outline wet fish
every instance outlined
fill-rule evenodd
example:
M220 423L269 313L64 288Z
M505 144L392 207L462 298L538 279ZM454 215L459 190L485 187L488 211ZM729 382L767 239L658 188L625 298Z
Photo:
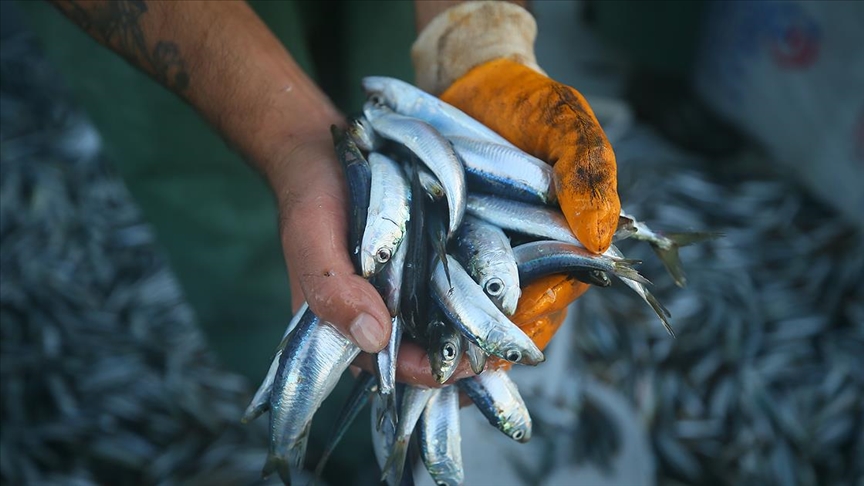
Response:
M349 121L349 125L346 131L350 136L358 148L367 152L372 152L378 150L382 143L381 139L374 131L370 122L364 116L360 116L352 117Z
M415 166L419 174L420 183L425 193L431 201L436 202L442 200L445 196L445 192L443 187L436 177L422 164L406 164L405 169L409 179L413 177L413 173Z
M292 467L300 467L304 459L308 433L314 414L333 389L344 371L361 350L328 323L321 321L308 309L289 339L282 354L270 397L270 437L268 455L262 474L266 478L276 470L285 484L291 483L290 471Z
M361 245L361 257L362 275L367 278L379 272L393 257L404 237L409 219L410 187L399 165L387 156L374 152L369 157L372 178L368 214Z
M450 378L455 371L460 361L464 351L463 338L459 330L445 319L438 305L431 305L426 344L432 375L437 382L443 384Z
M307 314L308 305L305 301L292 318L285 330L282 340L277 348L266 376L259 387L240 421L245 424L254 420L268 410L270 405L270 396L275 378L279 367L280 359L288 337L293 331L304 316L311 319L311 313Z
M432 273L432 294L448 318L457 325L467 338L482 348L487 354L494 355L515 363L535 365L545 360L543 354L528 336L507 318L486 296L482 289L467 273L458 261L448 255L453 287L447 282L442 263L438 261Z
M551 166L541 160L513 147L462 137L448 137L464 165L468 184L483 192L535 204L551 204L557 201Z
M326 443L326 446L315 470L315 478L318 479L323 471L331 455L357 416L368 401L370 396L374 392L376 385L376 378L371 374L364 371L357 376L354 386L347 400L335 421L333 429Z
M414 197L410 203L411 224L408 231L409 235L407 252L400 298L401 302L401 320L405 330L414 338L418 339L425 335L428 304L428 271L429 267L428 242L425 236L425 214L423 198ZM420 192L419 176L416 171L411 182L412 191Z
M464 215L466 200L466 185L464 169L460 160L453 150L452 145L436 130L424 121L397 114L385 106L368 103L364 107L364 112L377 132L382 136L405 146L419 158L432 172L444 188L448 207L448 238L458 228Z
M421 414L429 402L439 393L440 389L434 389L411 386L406 386L402 395L399 413L400 419L396 428L395 439L392 450L383 468L381 480L387 479L392 468L394 476L397 482L401 479L407 454L408 443Z
M606 273L601 270L587 270L571 272L572 275L579 281L600 287L607 287L611 285L611 281Z
M521 292L519 269L509 239L499 227L475 217L467 216L457 232L453 244L454 255L469 274L483 289L486 294L505 315L511 315L515 312Z
M384 266L383 270L370 280L379 291L391 315L395 317L399 313L400 307L401 292L404 273L405 262L408 249L408 242L410 238L410 231L406 231L405 235L388 264Z
M649 304L661 321L664 327L671 336L675 338L675 333L668 319L672 316L667 308L662 305L650 291L640 282L629 279L621 279L623 283L636 292L645 302ZM615 245L611 245L606 253L614 256L623 258L623 255Z
M463 336L465 354L468 360L473 373L477 375L481 374L484 370L488 356L480 347L473 343Z
M437 395L430 400L423 412L417 425L421 456L428 472L438 486L458 486L464 482L464 474L461 451L461 437L459 413L459 396L458 387L450 385L442 388Z
M511 143L486 126L455 107L426 92L406 82L394 78L375 76L363 78L362 83L363 88L368 95L380 97L382 101L398 113L423 120L433 126L443 135L447 137L456 136L464 136L512 147Z
M426 205L426 226L431 246L437 256L444 264L444 270L449 283L450 277L448 261L445 257L447 244L447 229L444 215L444 211L440 210L440 204L436 203L431 203Z
M352 137L347 135L346 132L334 125L331 129L331 133L335 147L337 157L342 165L348 187L351 212L349 219L349 248L352 260L358 273L362 272L360 249L367 218L368 209L370 201L371 179L371 172L370 165L358 148Z
M622 211L621 216L630 220L626 226L632 233L631 238L648 242L658 256L676 284L680 287L686 286L686 278L678 252L679 248L693 244L714 239L724 235L719 232L678 232L662 233L651 230L647 225Z
M381 351L376 354L376 362L379 386L378 393L383 397L387 413L390 417L393 423L397 423L397 414L395 398L395 393L396 375L398 352L402 340L403 328L401 323L401 319L398 315L392 318L391 334L386 347ZM379 427L385 416L383 415L379 417Z
M505 230L569 243L582 246L570 229L563 214L559 209L510 200L495 196L475 194L469 194L466 211L471 215L489 222Z
M532 421L526 406L519 393L516 385L503 370L490 370L478 376L463 379L456 382L459 386L471 399L491 424L513 439L519 442L527 442L531 439Z
M386 421L382 424L379 424L378 417L383 416L386 412L384 400L377 394L373 394L371 401L371 431L373 451L380 469L385 476L382 480L386 482L389 486L396 486L401 483L395 476L395 471L392 469L385 469L385 464L392 450L396 440L396 424ZM404 389L404 386L398 387ZM400 389L398 394L401 395Z
M642 284L651 283L630 266L640 262L636 260L628 260L621 257L610 257L592 253L580 246L558 241L550 241L546 240L522 244L514 248L513 252L518 265L520 281L527 283L547 275L558 273L566 273L591 269L606 272L610 272L623 279L633 280Z

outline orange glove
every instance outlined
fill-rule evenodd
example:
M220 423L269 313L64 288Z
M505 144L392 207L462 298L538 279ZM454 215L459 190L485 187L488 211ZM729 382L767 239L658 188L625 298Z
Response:
M526 10L509 2L463 2L434 18L420 35L411 50L419 87L440 97L490 127L519 148L552 165L558 199L569 225L580 242L589 250L601 253L609 247L619 219L620 203L617 193L617 174L614 153L592 110L579 92L547 77L536 63L533 48L537 24ZM530 336L541 349L546 346L565 318L567 305L584 293L588 285L565 275L553 275L526 286L512 320Z

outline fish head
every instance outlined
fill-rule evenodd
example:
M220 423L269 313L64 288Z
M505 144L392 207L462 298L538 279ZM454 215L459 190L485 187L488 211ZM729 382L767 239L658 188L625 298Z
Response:
M368 278L380 272L394 257L404 238L404 228L397 227L393 222L386 219L381 219L366 228L361 245L361 268L364 278Z
M443 384L453 375L459 363L459 359L463 353L461 349L462 343L458 334L444 340L439 341L434 352L430 354L430 366L433 372L433 376L438 383Z
M532 433L532 424L529 416L524 415L520 413L512 413L505 418L501 427L503 432L514 440L521 443L525 443L530 440Z
M503 329L501 326L494 326L487 335L485 339L485 347L493 354L512 363L528 365L535 365L545 361L545 356L527 335L516 326L511 323Z
M483 290L504 314L509 316L515 313L521 293L521 289L518 284L518 272L514 275L510 275L502 274L502 276L492 276L486 279L483 283Z
M363 251L361 263L364 278L368 278L379 273L390 260L395 252L392 246L384 244Z

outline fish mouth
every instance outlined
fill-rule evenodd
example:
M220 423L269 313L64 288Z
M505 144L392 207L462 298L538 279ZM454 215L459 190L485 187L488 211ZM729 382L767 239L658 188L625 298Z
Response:
M521 295L521 290L518 286L514 286L506 292L501 301L501 309L504 314L508 316L512 316L515 312L517 308L519 299Z
M378 272L380 268L372 255L368 254L364 254L361 260L361 270L364 278L369 278L374 275Z

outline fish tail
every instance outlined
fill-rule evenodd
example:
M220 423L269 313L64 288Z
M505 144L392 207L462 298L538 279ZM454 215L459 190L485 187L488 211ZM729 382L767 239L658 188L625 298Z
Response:
M243 424L247 424L253 421L260 416L269 409L269 402L265 401L262 403L250 403L240 421Z
M687 281L678 252L679 248L697 243L714 239L724 235L718 232L681 232L679 233L663 233L664 245L655 244L652 242L652 247L673 279L676 285L680 287L684 287Z
M645 285L651 285L651 282L631 267L627 260L621 260L613 262L613 273L620 278L626 278Z
M266 479L270 477L273 472L277 472L280 478L286 486L290 486L291 480L290 467L286 459L272 452L269 452L262 473L262 479Z
M659 317L668 333L675 339L676 335L668 320L671 316L671 314L666 307L661 304L656 298L656 297L645 288L645 299Z
M403 473L407 455L408 441L401 438L396 440L393 446L393 449L382 469L382 475L381 480L382 482L386 481L390 471L393 467L394 479L394 483L399 484Z
M394 429L398 423L398 417L395 397L395 393L392 392L387 394L378 394L384 402L384 405L380 411L377 420L376 430L380 431L383 425L385 418L389 418Z

